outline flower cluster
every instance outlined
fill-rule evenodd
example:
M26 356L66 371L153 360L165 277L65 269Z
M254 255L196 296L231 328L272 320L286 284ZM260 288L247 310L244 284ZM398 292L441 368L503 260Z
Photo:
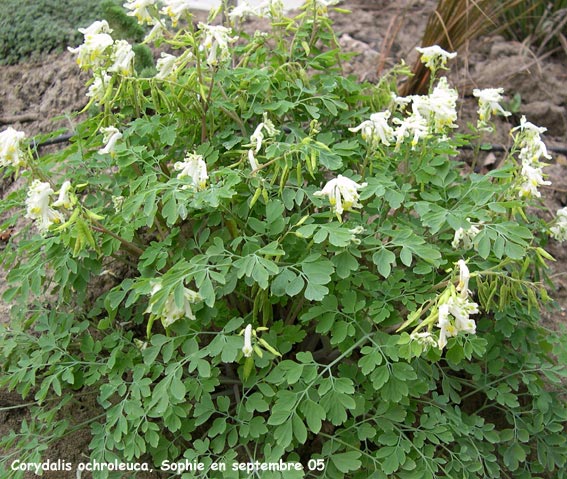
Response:
M521 173L521 184L519 187L519 197L524 198L541 197L538 187L542 185L549 185L552 183L543 179L543 169L546 165L541 160L542 157L547 159L551 158L544 143L541 139L541 134L546 131L546 128L537 126L527 121L524 115L522 116L520 125L512 129L512 134L514 135L515 145L520 151L518 156L522 166Z
M70 181L65 181L60 189L58 199L50 205L51 196L55 193L50 184L36 179L32 183L28 190L26 202L27 212L26 217L35 221L38 228L41 233L46 233L52 225L62 223L64 219L63 213L52 208L71 208L74 203L74 198L69 194L72 187Z
M190 305L202 301L202 297L196 292L183 286L183 291L182 304L178 304L173 292L167 296L164 302L159 301L160 297L156 294L163 289L163 285L161 280L154 280L151 293L151 297L149 303L146 313L150 313L156 317L160 318L163 326L167 328L180 319L185 317L194 321L195 317Z
M151 14L152 9L155 8L156 0L130 0L123 4L124 9L130 10L127 15L135 16L140 24L147 24L151 25L156 22L155 18Z
M202 23L199 23L199 27L205 34L205 38L201 44L201 48L207 55L206 61L208 65L215 66L230 59L230 55L229 44L235 42L237 37L231 37L231 29L228 28L221 25L215 25L215 26Z
M483 90L477 89L473 89L473 96L477 97L479 105L478 111L479 119L477 123L477 128L480 130L492 131L492 127L488 124L492 115L498 114L506 117L511 115L511 113L505 110L500 104L503 98L502 99L503 88L488 88Z
M248 152L248 160L253 171L257 170L259 166L255 156L260 150L263 144L264 139L264 135L263 131L265 130L268 136L272 137L278 134L280 132L275 127L272 121L267 118L267 113L264 112L263 117L263 121L258 125L253 133L250 137L251 148Z
M558 210L556 214L556 220L555 225L550 228L550 232L552 237L561 242L567 240L567 206Z
M438 348L443 349L447 343L447 338L457 336L460 332L474 334L476 333L476 324L474 320L470 319L470 314L476 314L479 312L478 305L470 300L468 286L470 275L468 268L464 260L458 260L459 272L459 283L456 288L452 285L440 296L438 307L438 319L437 326L440 330L438 342Z
M444 134L448 128L456 128L457 113L456 106L458 95L457 91L449 86L446 78L442 77L429 95L414 95L403 98L395 96L392 101L404 114L411 102L411 113L404 117L394 117L391 122L396 125L394 128L388 124L391 114L389 110L372 114L369 119L349 130L353 132L361 131L361 137L373 147L377 147L380 143L388 147L391 141L395 140L397 150L406 139L410 138L413 150L420 140L433 134Z
M423 64L432 71L440 69L447 69L446 65L448 60L456 57L457 53L455 52L450 53L446 51L437 45L426 47L417 47L416 49L421 55L420 59Z
M184 187L185 188L191 187L198 191L203 190L206 186L208 176L206 164L201 155L195 154L188 154L183 162L176 162L174 165L174 169L181 172L177 176L178 179L188 178L191 180L191 184Z
M367 186L367 183L359 184L347 177L340 175L339 176L327 182L323 189L314 193L314 196L328 196L332 209L336 214L340 222L342 219L342 213L345 211L349 211L353 208L359 208L362 206L359 202L359 190Z
M26 136L24 132L18 131L10 127L0 133L0 167L4 167L11 166L15 168L18 168L26 165L25 155L22 147L22 143Z
M476 236L480 233L480 229L477 226L470 224L467 229L459 228L455 231L454 238L451 244L454 249L462 248L466 250L471 249L473 245L473 241Z

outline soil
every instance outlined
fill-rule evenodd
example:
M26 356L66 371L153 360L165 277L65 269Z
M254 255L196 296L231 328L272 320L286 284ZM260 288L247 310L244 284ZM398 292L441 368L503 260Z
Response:
M450 80L460 91L463 118L474 121L477 106L472 94L473 88L503 87L508 101L516 94L521 95L521 106L509 120L517 125L522 114L533 123L548 128L544 138L548 146L566 147L567 143L567 71L566 52L538 57L524 44L492 35L470 43L462 50L449 75ZM28 136L64 128L71 130L77 120L71 114L82 109L87 103L85 83L89 75L80 72L71 54L67 52L59 55L49 55L38 62L0 67L0 130L9 126L25 131ZM373 82L378 80L380 71L386 71L403 59L411 66L416 58L415 48L419 43L427 21L437 2L433 0L353 0L342 2L341 7L353 11L350 15L331 13L341 45L347 50L359 53L345 68L345 72ZM557 260L550 271L557 289L551 293L559 308L546 315L545 321L552 328L564 328L567 308L567 252L563 246L551 240L548 248ZM564 155L555 154L546 170L553 185L543 188L543 207L540 213L547 219L551 219L556 210L567 205L567 161ZM88 457L89 430L82 430L50 448L45 456L53 461L60 459L77 463ZM0 391L0 436L19 426L28 413L17 394ZM81 408L73 408L72 418L79 422L96 415L96 405L93 400L85 401ZM513 123L499 122L496 133L486 139L497 144L509 144L508 132ZM45 478L71 479L79 476L74 472L46 473ZM0 193L6 196L13 188L12 179L6 178L0 184ZM0 321L6 321L9 315L9 305L0 301ZM393 42L388 46L392 24L400 26ZM5 271L0 270L0 293L5 290ZM488 154L479 164L490 165L496 158ZM154 473L145 477L160 477ZM83 474L82 479L89 479L88 474Z

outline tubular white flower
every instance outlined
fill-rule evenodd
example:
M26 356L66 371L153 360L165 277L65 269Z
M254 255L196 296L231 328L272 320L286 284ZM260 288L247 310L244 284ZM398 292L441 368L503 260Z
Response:
M511 113L505 110L500 104L503 98L502 96L503 88L488 88L483 90L477 89L473 89L473 96L477 97L479 105L478 111L479 119L477 126L481 129L489 128L486 122L490 121L492 115L499 114L506 117L511 115Z
M206 164L201 155L195 154L188 154L183 162L178 162L174 164L174 169L181 172L177 176L178 179L188 178L191 179L191 186L198 191L205 189L208 176Z
M202 297L196 292L185 287L183 289L183 304L179 307L175 301L175 296L172 292L167 298L159 310L156 310L156 300L155 296L157 292L161 290L163 286L161 280L154 280L148 307L146 313L152 313L161 318L163 326L167 328L177 321L182 318L195 319L194 313L193 313L190 305L202 300Z
M112 157L115 153L115 148L117 141L121 139L122 135L116 127L111 126L109 127L101 128L101 132L104 134L103 140L106 145L101 149L97 150L99 154L110 154Z
M251 16L255 16L262 17L266 8L264 5L253 7L245 0L239 2L238 6L234 7L229 13L228 16L231 22L234 23L243 19Z
M420 96L418 95L412 96L412 107L414 114L418 114L433 124L433 130L437 133L442 133L447 128L457 128L456 121L457 117L456 104L458 98L458 94L456 90L449 87L446 77L441 77L430 95Z
M153 25L157 20L153 18L148 9L156 4L156 0L129 0L123 4L124 9L131 10L126 14L130 16L135 16L140 24L148 24Z
M556 214L556 220L555 225L550 228L550 233L553 238L560 242L567 240L567 206L558 210Z
M354 208L359 208L362 206L359 202L359 190L367 186L367 183L358 184L354 181L346 177L339 175L338 177L327 182L322 190L314 193L314 196L328 196L332 208L339 218L339 220L344 211L348 211Z
M461 292L461 296L464 298L467 298L469 293L468 286L470 278L470 272L467 266L465 261L461 259L457 263L459 267L459 282L456 289Z
M34 180L29 189L26 201L27 211L26 217L36 221L39 231L43 233L47 231L51 225L63 222L64 218L61 213L52 209L49 203L50 197L54 192L49 183L38 180Z
M458 333L459 332L474 334L476 333L476 324L474 320L470 319L469 314L476 314L479 312L477 304L468 300L466 297L460 296L451 296L446 305L450 314L455 318L454 325Z
M394 132L394 135L396 139L396 149L399 149L405 138L412 137L411 143L412 149L418 144L419 140L430 135L430 131L427 120L418 113L415 113L402 120L398 118L394 118L392 121L398 125Z
M57 201L53 202L53 207L63 207L67 209L71 209L74 203L74 198L69 194L72 188L71 182L67 179L62 185L59 191L59 195Z
M164 0L163 2L165 5L163 9L159 12L171 17L170 18L174 27L176 27L181 16L182 15L190 10L190 2L186 0Z
M69 47L68 50L77 55L77 62L80 67L84 69L101 67L108 60L107 49L113 45L114 41L110 35L112 31L107 22L103 21L96 21L86 28L81 28L77 30L85 35L83 44L78 47L74 48Z
M115 72L125 76L131 76L134 72L134 62L135 54L130 44L125 40L120 40L115 43L112 55L113 65L107 69L110 72Z
M438 345L434 338L430 331L426 331L420 332L414 331L410 335L411 340L428 347Z
M421 62L425 64L425 66L431 70L436 70L440 68L446 69L446 65L448 60L456 57L458 53L454 52L451 53L446 51L437 45L426 47L417 47L416 49L421 55Z
M265 130L268 136L273 137L280 132L276 129L272 121L268 119L266 111L263 114L263 121L258 125L253 133L250 137L251 148L248 153L248 158L252 171L256 170L260 167L255 157L255 156L260 150L263 144L264 138L263 130Z
M480 233L480 229L474 225L470 225L468 229L458 228L455 232L453 241L451 244L454 249L458 249L462 244L462 248L466 250L470 249L473 245L473 241L476 235Z
M220 25L213 26L202 23L199 23L199 28L205 33L205 37L200 47L207 53L207 63L211 66L215 66L230 59L229 43L236 42L237 38L231 36L231 29L225 27Z
M438 321L437 325L440 329L439 337L438 342L438 348L442 349L446 346L447 342L447 338L456 336L458 332L456 328L451 321L449 315L449 306L446 304L442 304L439 306L438 317Z
M541 193L538 191L538 187L544 185L551 185L551 182L543 179L542 167L535 167L528 164L524 163L522 167L521 173L523 181L519 188L519 196L528 198L541 197Z
M358 126L353 128L349 128L349 131L356 132L361 131L361 135L364 140L368 142L371 146L376 147L380 142L386 146L389 146L394 137L394 132L392 128L388 123L391 114L389 110L386 111L372 114L369 120L364 121Z
M161 54L161 58L157 60L157 68L158 72L155 76L156 79L163 80L173 76L176 63L178 59L176 56L162 52Z
M164 29L163 25L160 23L156 23L152 28L150 32L145 36L143 43L147 43L152 42L158 39L163 37Z
M99 103L103 101L107 91L107 88L110 82L111 78L106 72L102 71L96 75L93 82L90 86L86 94L86 96L94 99L99 102Z
M252 325L248 324L245 329L244 332L244 344L242 350L243 353L245 357L251 357L253 353L252 340L251 342L252 336Z
M26 162L24 152L22 148L22 143L26 136L24 132L16 130L10 127L0 133L0 167L12 166L16 168L25 166Z

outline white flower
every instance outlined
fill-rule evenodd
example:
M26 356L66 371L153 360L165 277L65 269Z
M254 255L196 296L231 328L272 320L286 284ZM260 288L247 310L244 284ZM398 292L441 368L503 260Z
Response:
M422 345L429 347L430 346L435 346L437 343L434 338L431 332L427 331L421 332L413 331L410 335L410 339L417 342Z
M194 320L195 318L191 308L191 304L201 301L202 297L196 292L183 286L183 291L182 306L176 304L174 292L170 294L162 305L160 309L156 310L156 306L157 298L154 296L163 288L161 280L156 280L153 284L150 301L146 312L154 314L160 318L164 327L168 327L180 319L185 317Z
M134 62L135 54L130 44L125 40L118 40L114 46L112 57L113 65L107 69L110 72L115 72L125 76L131 76L134 72Z
M535 167L528 164L524 163L522 167L521 173L523 181L519 188L519 196L523 198L541 197L541 194L538 190L538 186L545 185L551 185L551 182L543 179L542 167Z
M455 320L454 324L457 331L473 334L476 334L476 324L474 320L470 319L469 314L478 314L478 305L461 296L451 296L447 303L449 313L453 316Z
M431 70L436 70L440 68L445 69L447 61L456 57L457 53L456 52L450 53L444 50L437 45L426 47L417 47L416 49L421 55L421 62L425 64L425 66Z
M451 244L454 249L458 249L462 244L462 248L466 250L470 249L473 245L473 241L476 235L480 233L480 229L474 225L470 225L468 229L458 228L455 232L453 241Z
M268 136L272 137L279 133L279 130L276 129L272 121L267 118L267 114L265 111L263 114L263 121L258 125L253 133L250 137L250 143L252 147L248 153L248 157L251 168L254 171L258 169L259 165L255 157L255 156L260 150L263 144L264 138L263 130L265 130Z
M195 154L188 154L183 162L178 162L174 164L174 169L181 172L177 176L178 179L189 178L191 179L191 186L197 190L203 190L206 186L208 176L206 164L201 155Z
M26 136L24 132L16 130L9 126L7 129L0 133L0 167L11 166L17 168L26 165L25 155L22 147L22 143Z
M67 179L62 185L59 191L59 195L57 201L53 202L53 207L63 207L67 209L71 209L74 203L74 198L69 194L72 188L71 182Z
M179 20L182 14L190 9L190 2L187 0L164 0L165 7L160 12L167 15L171 18L173 26L176 27Z
M263 10L266 8L262 5L253 7L245 0L239 2L238 6L234 7L229 13L228 16L231 22L233 23L247 17L252 16L263 16Z
M394 132L392 128L388 123L391 113L387 109L386 111L372 114L369 120L364 121L358 126L353 128L349 128L349 131L356 132L361 131L361 135L364 140L368 142L371 146L376 147L380 142L386 146L390 146L390 142L394 137Z
M394 132L394 135L396 139L396 148L397 150L407 137L412 137L411 144L413 150L421 138L427 137L430 133L427 120L418 113L415 113L402 120L398 118L394 118L392 121L398 125Z
M199 23L199 28L205 33L205 37L200 47L207 53L207 63L211 66L215 66L222 62L226 61L230 58L229 43L235 42L238 38L230 36L232 30L220 25L215 26Z
M362 206L359 202L359 190L367 186L367 183L358 184L354 181L346 177L339 175L338 177L329 181L322 190L314 193L314 196L328 196L332 208L339 219L344 211L348 211L354 208L359 208Z
M179 59L176 56L162 52L161 54L161 58L157 60L157 68L158 72L155 77L157 79L163 80L171 76L172 76L176 62Z
M64 218L61 213L52 209L49 203L50 197L54 192L49 183L35 179L29 188L26 201L27 211L26 217L35 220L39 231L43 233L47 231L51 225L63 222Z
M88 27L78 29L84 36L84 43L78 47L74 48L67 48L71 52L77 54L77 63L83 69L100 67L107 61L108 57L106 51L109 47L113 45L114 41L110 35L112 31L105 20L95 22Z
M470 272L467 266L465 261L461 259L457 263L459 267L459 282L456 289L461 292L461 297L467 298L469 293L468 286L470 278Z
M103 140L105 144L103 148L98 150L98 154L111 154L112 157L115 152L115 148L117 141L121 139L122 135L117 128L111 126L109 127L101 128L101 132L103 133Z
M156 0L129 0L122 5L126 9L131 11L127 13L130 16L135 16L140 24L154 24L156 20L152 17L148 9L156 4Z
M567 206L558 210L556 214L556 221L555 225L550 228L550 232L552 237L561 242L567 240Z
M86 95L87 96L96 100L99 102L103 101L106 94L107 88L111 79L111 78L107 73L103 71L96 75L93 82L90 86Z
M413 111L426 119L433 124L433 130L437 133L442 133L446 127L453 128L457 128L456 121L457 117L456 104L458 98L458 94L456 90L449 87L447 79L442 76L430 95L422 96L417 95L412 97L413 102L412 107Z
M478 112L479 117L478 126L481 129L490 129L487 124L493 114L499 114L503 116L509 116L512 114L504 109L500 104L502 98L503 88L488 88L483 90L477 89L473 89L473 95L478 98L479 107Z
M446 303L439 306L438 319L437 327L441 328L438 341L438 348L442 349L446 346L447 342L447 338L456 336L458 333L457 329L451 321L449 315L449 307Z
M245 357L251 357L253 353L252 340L251 342L252 334L252 325L248 324L245 329L244 332L244 345L242 349L242 351Z

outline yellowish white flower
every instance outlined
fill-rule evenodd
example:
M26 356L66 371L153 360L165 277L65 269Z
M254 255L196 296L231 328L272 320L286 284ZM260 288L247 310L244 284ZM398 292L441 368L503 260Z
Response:
M189 178L191 181L191 187L197 190L203 190L206 186L208 176L206 164L201 155L195 154L188 154L183 162L176 162L174 165L174 169L181 172L177 176L178 179Z
M473 95L478 98L479 107L478 110L479 119L477 125L478 129L484 129L491 130L491 128L488 124L492 115L498 114L506 117L511 115L511 113L505 110L500 104L503 98L502 96L503 88L489 88L481 90L477 89L473 89Z
M102 71L102 72L97 73L92 84L90 86L86 94L86 96L94 99L100 103L104 100L111 78L106 72Z
M280 132L276 129L272 121L268 119L266 111L263 115L263 121L258 125L253 133L250 137L250 142L251 148L248 152L248 158L252 171L258 170L259 166L255 156L261 149L265 137L263 131L265 130L268 136L273 137Z
M62 214L51 207L50 202L51 196L54 192L49 183L38 180L34 180L29 188L26 201L27 211L26 217L35 220L39 231L43 233L47 231L51 225L62 223L64 219Z
M63 207L67 209L71 209L75 201L74 195L70 194L72 187L70 180L66 180L62 185L59 191L59 195L57 201L53 202L53 207Z
M207 63L211 66L215 66L230 59L230 55L229 44L235 42L237 38L231 36L231 29L228 28L221 25L208 25L203 23L199 23L199 28L205 33L205 37L201 45L201 49L204 50L207 55Z
M478 305L462 295L450 294L446 301L440 304L438 308L438 317L437 326L440 330L438 342L438 348L442 349L446 346L448 338L457 336L461 332L463 333L476 334L476 322L470 318L470 314L476 314L479 312Z
M314 196L328 196L332 209L340 220L341 216L344 211L349 211L353 208L359 208L362 206L359 202L359 190L367 186L367 183L359 184L349 178L339 175L338 177L328 181L322 190L314 193Z
M459 282L456 289L461 292L461 297L467 298L469 293L468 285L470 278L470 272L464 260L460 259L457 263L459 267Z
M123 4L124 9L130 10L127 14L130 16L135 16L140 24L154 24L156 20L150 12L152 7L156 4L156 0L130 0Z
M471 249L473 245L474 238L480 233L480 229L476 225L471 225L466 229L462 228L458 228L455 232L453 242L451 243L453 248L457 249L461 247L466 250Z
M25 166L26 163L25 154L23 150L22 143L26 136L24 132L18 131L11 127L8 127L7 129L0 133L0 167L11 166L15 168Z
M176 27L181 17L185 12L189 12L191 6L189 0L164 0L163 2L165 6L160 12L170 17L171 20L174 27Z
M263 5L251 6L248 1L242 0L229 12L228 16L231 22L234 23L251 16L255 16L262 17L267 6Z
M550 229L551 236L560 242L567 240L567 206L558 210L556 214L556 221L554 225Z
M438 348L443 349L447 344L447 339L451 337L457 336L458 331L453 323L450 319L449 310L449 306L446 304L441 304L438 309L438 321L437 326L440 330L438 342Z
M196 292L183 286L183 292L182 305L178 305L175 300L175 296L173 292L168 296L159 309L157 306L157 299L156 295L163 287L161 280L156 280L153 284L150 301L146 312L151 313L160 318L164 327L169 327L177 321L183 318L187 318L193 320L195 319L194 313L192 312L191 305L202 300L202 297Z
M419 331L413 331L410 335L410 339L417 342L422 345L427 347L436 346L437 342L433 336L431 332L427 331L417 332Z
M105 20L93 22L89 27L77 29L84 35L84 43L76 48L68 48L69 51L77 55L77 62L80 67L84 69L101 67L107 62L109 48L113 45L114 41L110 35L112 31Z
M411 145L413 150L421 139L430 135L430 131L428 121L418 113L415 113L404 119L394 118L393 122L398 125L393 133L396 140L396 149L399 148L406 138L411 138Z
M394 137L394 132L392 128L388 123L391 114L389 110L386 111L372 114L369 120L364 121L359 125L353 128L349 128L349 131L357 133L356 132L361 131L362 138L373 147L377 147L380 142L386 146L389 146Z
M457 53L455 52L451 53L446 51L437 45L426 47L417 47L416 49L421 55L421 62L425 64L426 67L433 71L441 68L446 70L446 65L448 60L456 57Z
M103 141L105 144L104 148L98 150L98 154L109 154L113 156L115 152L115 147L117 142L122 138L122 134L120 132L116 127L111 126L107 127L101 128L101 132L103 133Z
M551 182L543 179L543 172L541 167L531 165L524 162L521 172L523 182L521 184L519 188L519 197L526 198L541 197L541 193L538 191L538 187L544 185L551 185Z
M132 48L132 45L125 40L120 40L115 43L112 55L112 60L113 64L108 68L108 72L114 72L126 76L131 76L134 72L134 62L135 54Z
M178 57L164 52L161 53L161 58L157 60L157 68L158 72L155 77L155 78L160 80L164 80L174 75L174 70Z
M251 357L253 353L252 340L252 325L248 324L245 329L244 332L244 344L242 350L242 351L245 357Z
M458 94L456 90L449 87L447 79L442 76L430 95L420 96L417 95L412 97L413 102L412 105L413 111L432 123L434 132L441 133L447 128L456 128L457 113L456 108L456 103L458 98Z

